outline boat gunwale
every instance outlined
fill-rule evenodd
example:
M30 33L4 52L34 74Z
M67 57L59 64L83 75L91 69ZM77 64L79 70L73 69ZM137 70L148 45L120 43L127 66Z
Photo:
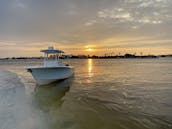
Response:
M71 69L75 68L71 66L49 66L51 67L43 66L31 66L29 67L25 67L25 69L40 69L38 68L42 69L46 69L57 68L73 68Z

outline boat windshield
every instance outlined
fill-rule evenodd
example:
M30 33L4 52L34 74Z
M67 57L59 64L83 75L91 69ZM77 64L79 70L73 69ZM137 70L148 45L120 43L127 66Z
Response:
M45 60L57 60L59 57L59 55L55 54L46 54L45 56Z

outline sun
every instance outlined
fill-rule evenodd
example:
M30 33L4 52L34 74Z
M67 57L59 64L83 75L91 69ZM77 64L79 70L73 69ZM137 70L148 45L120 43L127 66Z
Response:
M93 45L88 45L86 46L85 47L85 51L90 52L94 52L95 50Z
M93 51L93 49L91 48L87 48L87 51Z

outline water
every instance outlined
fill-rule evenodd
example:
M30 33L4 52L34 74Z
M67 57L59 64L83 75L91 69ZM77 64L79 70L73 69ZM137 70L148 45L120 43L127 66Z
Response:
M37 65L41 64L41 60L16 60L0 61L0 129L172 129L172 59L167 59L162 59L103 59L63 60L67 63L75 67L75 75L69 79L48 85L44 87L40 87L36 85L34 80L31 75L24 70L24 66Z

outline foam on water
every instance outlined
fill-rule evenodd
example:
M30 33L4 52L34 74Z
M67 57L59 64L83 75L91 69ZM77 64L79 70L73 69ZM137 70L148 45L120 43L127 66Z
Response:
M41 129L43 127L40 123L42 121L41 118L37 112L30 106L30 102L26 95L25 94L25 89L24 85L20 80L17 75L17 74L7 71L0 71L0 100L0 129L33 129L37 128L41 125Z

